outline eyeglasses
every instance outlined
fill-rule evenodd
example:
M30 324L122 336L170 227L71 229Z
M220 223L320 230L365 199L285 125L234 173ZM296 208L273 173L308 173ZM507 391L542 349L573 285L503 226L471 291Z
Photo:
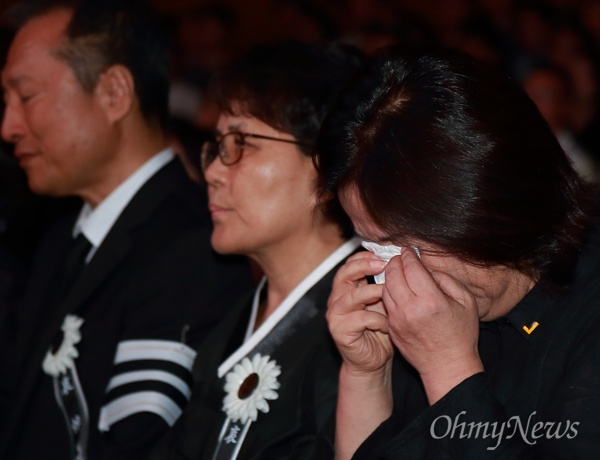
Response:
M235 131L231 131L223 135L216 137L216 141L206 141L203 145L201 153L201 168L204 173L218 156L223 165L228 166L234 165L241 160L246 145L246 138L252 138L276 141L299 145L307 145L295 140L277 138L263 135Z

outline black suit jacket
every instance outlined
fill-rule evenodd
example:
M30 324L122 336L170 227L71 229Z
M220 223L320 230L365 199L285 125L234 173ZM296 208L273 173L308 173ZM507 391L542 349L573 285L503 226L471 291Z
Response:
M182 341L195 350L211 325L221 318L238 297L253 285L245 262L218 257L211 249L209 242L211 231L207 214L205 193L188 179L179 161L175 160L163 167L138 192L122 213L91 260L59 305L48 303L58 265L70 240L74 219L63 222L50 232L42 243L36 259L24 301L15 314L14 367L9 373L14 383L12 402L3 421L0 445L0 459L67 459L70 455L66 424L52 393L52 378L42 370L42 362L66 315L75 314L83 319L81 343L77 344L79 355L75 362L88 407L90 423L87 459L143 459L158 437L168 426L164 419L153 413L140 411L112 425L106 434L97 430L100 408L107 402L107 384L119 371L113 363L118 345L128 340Z

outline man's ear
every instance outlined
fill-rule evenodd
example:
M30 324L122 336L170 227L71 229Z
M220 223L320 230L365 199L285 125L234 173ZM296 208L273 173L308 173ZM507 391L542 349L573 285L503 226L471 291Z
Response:
M110 123L117 122L124 118L132 109L135 103L135 88L133 76L129 70L125 66L118 64L110 67L102 73L95 90L97 96L107 116Z

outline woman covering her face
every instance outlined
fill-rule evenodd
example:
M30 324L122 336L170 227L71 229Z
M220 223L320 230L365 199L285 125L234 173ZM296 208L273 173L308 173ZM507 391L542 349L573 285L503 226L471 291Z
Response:
M215 78L212 90L221 111L216 128L216 141L205 145L202 154L202 166L208 187L209 207L213 223L212 244L217 253L247 255L264 274L255 292L250 293L214 330L200 350L195 364L193 393L187 409L163 443L160 458L211 459L332 458L335 413L340 357L328 332L325 314L332 281L337 268L360 246L360 241L352 238L351 223L340 207L324 213L318 205L315 188L317 173L310 154L322 120L343 82L357 68L360 58L354 51L289 43L259 48Z
M336 458L379 459L594 458L600 447L600 252L597 233L590 230L595 214L594 192L580 180L531 100L499 71L459 55L431 52L416 54L389 49L382 53L344 94L325 122L315 155L320 169L320 191L323 201L337 195L369 250L352 256L334 278L328 314L329 327L343 357L337 414ZM375 274L380 285L366 281Z

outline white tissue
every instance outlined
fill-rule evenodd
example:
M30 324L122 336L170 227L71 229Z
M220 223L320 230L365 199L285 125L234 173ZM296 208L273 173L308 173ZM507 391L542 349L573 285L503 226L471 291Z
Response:
M398 246L392 245L380 245L376 243L372 242L363 241L362 246L366 249L379 257L383 261L387 263L393 257L401 254L402 248ZM375 284L385 284L385 271L379 274L374 276ZM415 251L420 259L420 252L416 246L411 246Z
M398 246L392 245L385 245L385 246L372 242L363 241L362 246L366 249L379 257L383 261L387 263L393 257L401 254L402 248ZM385 284L385 272L382 273L375 275L374 278L376 284Z

